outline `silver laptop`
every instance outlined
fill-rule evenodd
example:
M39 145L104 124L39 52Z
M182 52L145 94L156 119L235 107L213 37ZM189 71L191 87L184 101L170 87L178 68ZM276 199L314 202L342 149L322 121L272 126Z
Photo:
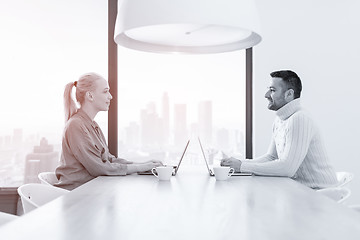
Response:
M171 168L172 166L174 170L173 171L172 175L175 176L177 173L179 169L181 163L183 159L187 149L190 142L190 140L188 140L184 150L177 166L175 166L171 165ZM149 171L139 172L138 175L153 175L150 169ZM163 165L166 166L170 166L168 165Z
M203 158L205 162L210 176L215 176L214 173L213 169L210 168L204 152L202 144L200 138L198 138L198 139L200 146L202 152ZM232 176L252 176L253 174L249 172L234 172Z

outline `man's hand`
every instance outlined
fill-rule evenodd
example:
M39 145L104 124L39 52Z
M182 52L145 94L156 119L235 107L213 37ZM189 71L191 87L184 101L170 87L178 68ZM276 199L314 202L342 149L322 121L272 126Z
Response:
M242 162L238 159L231 157L229 158L225 158L221 160L221 164L219 165L224 166L225 166L229 167L234 168L235 172L240 172L240 170Z

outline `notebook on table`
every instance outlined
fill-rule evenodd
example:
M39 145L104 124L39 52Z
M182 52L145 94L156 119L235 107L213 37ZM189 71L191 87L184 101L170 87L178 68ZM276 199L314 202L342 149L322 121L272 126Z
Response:
M200 138L198 138L198 139L200 146L204 161L205 161L208 171L210 176L215 176L213 169L210 167L206 158L202 144ZM230 176L252 176L253 174L249 172L235 172ZM228 157L224 154L223 152L223 156Z
M190 140L188 140L184 150L180 159L177 166L171 165L163 165L165 166L169 166L173 167L174 170L173 171L172 175L175 176L176 176L177 173L179 169L181 163L183 159L187 149L190 142ZM150 169L149 171L139 172L138 171L138 175L153 175L153 174Z

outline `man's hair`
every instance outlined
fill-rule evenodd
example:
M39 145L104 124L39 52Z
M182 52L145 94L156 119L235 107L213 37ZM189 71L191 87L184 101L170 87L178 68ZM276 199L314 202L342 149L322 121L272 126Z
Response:
M293 89L294 91L294 97L295 99L300 97L302 89L302 84L300 79L296 73L290 70L281 70L279 71L275 71L271 73L270 74L271 77L275 78L281 78L287 85L288 89Z

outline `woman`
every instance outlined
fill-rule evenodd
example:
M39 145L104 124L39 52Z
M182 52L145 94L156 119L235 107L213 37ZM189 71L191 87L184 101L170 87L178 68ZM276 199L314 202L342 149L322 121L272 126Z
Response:
M103 77L95 73L87 73L78 80L67 84L64 93L65 117L66 123L62 140L62 150L60 162L60 166L56 169L56 175L59 180L56 186L71 190L79 186L100 175L123 175L146 171L163 164L158 161L150 161L143 163L136 164L121 158L117 158L110 153L103 134L99 126L94 120L96 114L100 111L108 111L112 96L109 91L110 90L107 82ZM79 110L71 96L73 87L76 87L76 100L80 105Z

